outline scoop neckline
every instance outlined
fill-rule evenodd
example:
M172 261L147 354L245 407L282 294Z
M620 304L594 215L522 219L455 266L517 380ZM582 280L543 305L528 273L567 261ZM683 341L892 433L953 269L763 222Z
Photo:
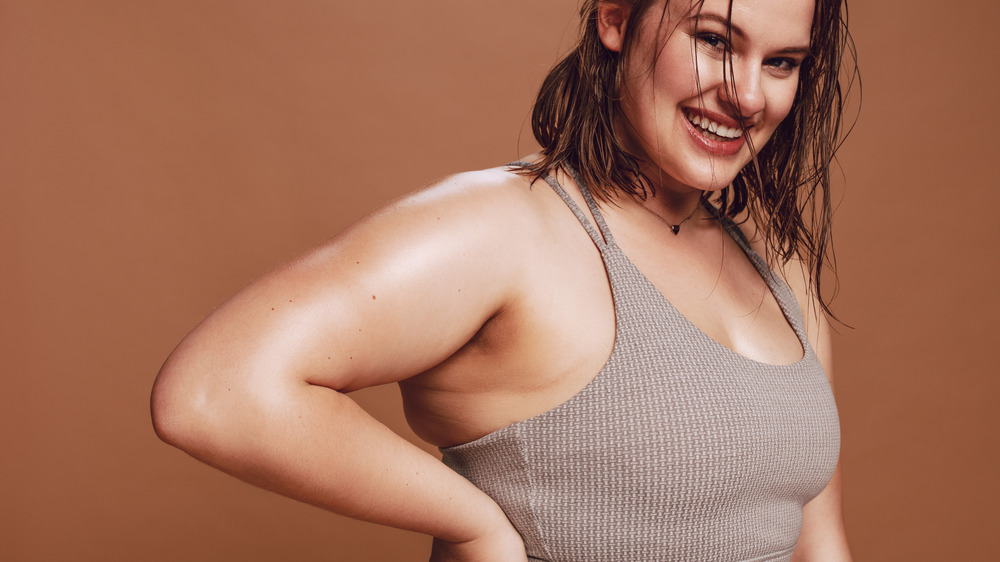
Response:
M790 288L768 267L768 276L764 276L759 266L743 246L737 242L750 262L761 276L783 315L786 323L791 329L800 343L801 354L798 359L790 363L774 363L758 360L738 352L720 342L708 334L676 307L628 256L615 240L610 240L607 245L608 249L614 249L649 289L668 307L670 311L683 321L684 325L701 339L740 361L765 368L782 369L791 369L797 367L810 358L812 350L804 331L790 311L776 292L776 284L781 283L784 289L791 293ZM729 235L733 236L728 226L723 225ZM761 259L755 251L753 255ZM618 328L616 326L616 341Z

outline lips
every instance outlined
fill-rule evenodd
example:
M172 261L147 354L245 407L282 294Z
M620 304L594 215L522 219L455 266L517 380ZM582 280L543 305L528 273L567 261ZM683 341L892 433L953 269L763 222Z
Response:
M685 108L683 111L688 131L695 142L708 152L714 155L724 156L734 154L740 151L745 141L743 129L738 122L724 115L698 109Z

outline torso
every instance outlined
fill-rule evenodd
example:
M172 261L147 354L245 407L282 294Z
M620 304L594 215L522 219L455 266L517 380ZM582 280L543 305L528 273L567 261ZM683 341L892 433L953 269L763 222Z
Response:
M518 190L523 210L511 218L508 236L496 242L523 248L519 282L510 301L482 327L479 333L446 361L423 374L400 383L408 420L415 432L429 442L442 447L468 442L498 429L550 410L574 396L596 376L610 355L615 339L615 312L605 268L597 248L559 196L541 181L529 187L529 180L511 173L506 188ZM707 336L739 354L763 363L791 364L803 356L802 347L763 280L743 252L715 220L694 220L675 237L666 225L629 199L616 206L601 205L601 211L619 247L671 304ZM562 174L558 179L581 208L587 209L580 191Z
M773 364L742 355L718 341L735 332L710 335L679 311L625 252L614 229L602 221L603 212L588 198L597 227L558 183L552 182L597 246L613 295L613 336L610 355L586 354L602 360L598 369L573 378L584 385L555 405L470 441L441 449L443 462L494 499L521 535L530 559L557 562L597 562L607 560L694 560L789 561L800 535L804 506L828 485L839 455L839 426L833 396L820 361L806 337L805 320L792 290L772 271L732 222L722 226L766 287L794 337L797 350L786 364ZM741 277L724 273L733 257L727 256L718 278L727 281ZM556 348L547 350L556 361L564 360L569 352ZM727 287L721 294L745 295L735 287ZM722 314L718 326L734 327Z

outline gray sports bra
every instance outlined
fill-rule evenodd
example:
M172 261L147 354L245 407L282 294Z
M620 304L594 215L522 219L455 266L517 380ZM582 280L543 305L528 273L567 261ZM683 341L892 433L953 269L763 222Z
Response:
M637 269L615 243L589 190L576 178L597 225L596 229L552 176L545 179L566 202L600 250L613 293L617 335L609 360L588 386L557 408L498 430L472 442L441 449L445 463L492 497L502 508L523 537L530 559L555 562L736 561L790 560L800 532L803 506L825 488L833 473L839 454L839 423L834 400L823 370L806 337L801 310L787 285L772 272L731 221L722 222L767 283L804 349L803 358L791 365L770 365L745 358L707 336L677 311Z

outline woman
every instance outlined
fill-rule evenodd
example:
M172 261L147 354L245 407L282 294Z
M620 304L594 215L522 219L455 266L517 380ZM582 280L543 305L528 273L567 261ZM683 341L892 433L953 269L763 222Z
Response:
M435 536L432 560L789 560L850 560L841 522L837 462L839 431L829 383L828 327L817 285L829 234L826 192L839 108L838 75L841 40L840 0L588 1L585 5L582 43L549 74L536 106L533 126L543 151L515 165L454 176L367 217L322 246L259 279L227 301L184 339L162 368L152 398L155 428L164 440L246 481L339 513ZM363 412L343 393L388 382L400 383L408 421L418 436L442 448L445 465L397 436Z

